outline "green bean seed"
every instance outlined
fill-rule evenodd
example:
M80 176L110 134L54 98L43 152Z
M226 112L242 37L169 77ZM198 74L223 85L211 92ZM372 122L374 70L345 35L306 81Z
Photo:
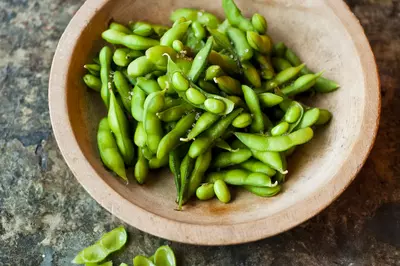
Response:
M180 73L179 72L175 72L172 77L172 84L176 90L180 91L184 91L188 90L190 85L188 80Z
M228 187L224 181L222 180L217 180L214 184L214 191L216 196L220 201L224 203L228 203L231 199L231 195Z
M232 125L237 128L245 128L252 124L253 118L252 120L252 116L248 113L243 113L241 114L233 120Z
M291 104L287 111L286 112L284 118L285 121L289 123L293 123L299 120L300 117L301 119L302 110L301 106L300 106L296 104Z
M86 74L83 78L83 80L88 87L98 92L100 92L102 87L102 83L100 79L95 76L91 74Z
M310 127L317 123L318 120L320 115L320 109L316 108L312 108L304 112L304 114L300 122L297 127L299 129Z
M225 111L226 107L223 101L217 99L213 99L212 98L205 100L204 105L206 110L209 112L216 114L221 114Z
M198 187L196 191L196 195L199 200L207 200L212 199L215 195L214 188L214 184L210 183L205 183L207 184L203 184L199 187Z
M271 135L274 136L280 136L284 134L288 131L289 127L289 123L284 121L278 124L273 128L271 130Z
M221 67L218 65L212 65L208 67L205 73L205 80L208 81L212 80L221 76L224 76L225 74Z
M201 92L193 88L189 88L186 92L186 96L189 101L197 105L203 104L205 102L206 98Z

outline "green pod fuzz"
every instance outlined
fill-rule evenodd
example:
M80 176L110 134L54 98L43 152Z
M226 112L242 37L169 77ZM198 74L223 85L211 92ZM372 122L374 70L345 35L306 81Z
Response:
M268 28L268 25L266 20L264 16L260 15L259 13L255 13L252 17L251 21L254 28L257 32L261 34L265 34Z

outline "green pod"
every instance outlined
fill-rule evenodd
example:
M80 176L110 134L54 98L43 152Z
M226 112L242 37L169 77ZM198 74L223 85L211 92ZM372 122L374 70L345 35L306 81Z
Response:
M138 21L131 26L131 28L134 34L145 37L151 36L154 32L153 28L151 24L146 22Z
M131 87L130 85L123 74L119 71L115 71L114 74L114 81L115 87L121 97L123 105L127 111L127 112L131 113L131 104L132 98L131 91Z
M248 160L252 155L251 151L248 149L239 149L238 151L232 152L222 152L217 155L214 159L212 165L213 168L225 168L229 166L236 165L237 165L244 162Z
M142 147L141 150L145 158L148 160L152 159L154 156L153 152L147 147L147 143L145 147L144 145L143 149ZM147 141L147 137L146 135L146 139Z
M132 34L131 30L127 27L121 24L114 22L112 22L109 27L109 29L114 30L121 32L125 34Z
M143 126L143 122L139 122L137 125L134 135L134 141L135 145L141 148L142 148L146 147L147 143L147 138L146 133Z
M323 77L319 77L316 81L314 88L316 92L325 93L331 92L336 90L339 88L339 84L331 80L327 79ZM287 48L285 52L285 57L292 65L297 66L302 64L300 58L296 55L294 51L289 48ZM301 70L301 74L305 75L308 74L313 74L312 70L311 72L307 67L305 67Z
M237 6L233 0L223 0L222 3L225 15L230 24L237 27L243 31L254 31L254 28L250 20L249 20L243 16L240 10Z
M99 77L100 75L100 69L101 69L99 64L85 64L84 67L89 73L96 77Z
M256 88L261 87L261 78L257 70L252 64L248 62L244 62L243 64L242 62L243 71L245 78L250 85L251 83L251 86L256 87Z
M177 55L174 49L168 46L162 45L158 45L150 48L146 50L145 54L147 59L155 65L157 69L161 70L166 71L167 67L168 57L164 55L167 54L172 58L176 58Z
M131 107L131 113L133 117L136 121L143 121L144 105L144 103L146 98L146 94L139 86L135 86L133 90L132 96Z
M195 163L195 159L192 158L187 154L183 159L181 163L180 168L181 181L179 197L178 202L178 210L180 210L184 201L187 197L187 193L189 184L189 179L193 171Z
M175 92L173 88L170 84L168 75L162 75L157 78L157 82L161 90L167 90L167 94L169 94L170 90L172 89L175 94Z
M216 141L214 146L220 149L225 150L231 152L236 152L240 150L238 149L233 149L225 140L224 141L225 137L224 135L222 138Z
M160 44L161 43L157 40L132 34L127 34L111 29L107 30L102 33L102 38L111 44L122 45L133 50L145 50L149 48Z
M208 12L201 10L186 8L181 8L173 11L170 17L171 21L176 21L183 17L187 20L196 21L197 21L202 25L206 27L215 28L217 28L220 23L220 20L214 15Z
M216 99L211 98L204 101L205 110L212 113L217 114L222 114L225 112L226 108L226 107L223 101Z
M214 191L216 196L221 202L225 203L229 203L229 202L231 199L231 195L228 187L224 181L222 180L217 180L214 184Z
M191 25L193 31L196 38L200 40L205 38L206 36L206 31L203 26L202 26L200 22L196 21L193 21Z
M225 34L226 34L227 29L231 26L231 25L227 19L225 19L222 23L218 25L217 30L222 33Z
M165 109L169 109L169 108L183 104L184 102L183 100L179 98L175 98L168 96L167 95L164 99L165 103L164 107Z
M208 28L208 30L210 34L213 38L214 42L214 50L225 50L233 56L236 56L236 52L235 52L233 47L229 39L226 35L226 34L221 32L218 30Z
M153 24L152 26L154 31L156 35L160 37L164 35L170 28L168 26L162 25Z
M251 115L248 113L243 113L241 114L233 120L232 125L237 128L245 128L251 125L253 120Z
M161 88L156 80L152 79L144 78L145 77L140 77L138 78L137 79L137 86L141 89L147 94L151 94L152 93L161 91Z
M212 94L217 94L217 96L220 92L220 91L217 86L216 87L213 83L202 80L198 80L200 81L198 82L200 87L201 88L205 91ZM227 96L226 98L228 98Z
M210 63L211 64L215 65L219 65L226 73L231 74L239 73L240 71L238 63L235 60L228 56L214 51L211 51L208 59Z
M291 148L305 143L311 140L314 134L312 128L304 128L296 131L288 135L282 136L271 136L271 137L260 135L245 133L236 132L235 135L238 139L251 149L259 151L267 151L278 152L285 151Z
M193 88L189 88L185 93L188 100L192 103L196 105L200 105L204 103L206 99L206 97L199 91Z
M280 72L291 67L292 67L291 63L285 59L283 58L277 57L273 57L272 59L271 57L271 62L274 68L277 72Z
M177 66L181 69L184 74L187 75L189 72L191 68L192 64L192 60L191 58L183 57L185 58L178 57L175 61Z
M192 22L193 21L184 21L186 22L179 23L175 25L170 29L166 32L164 34L161 38L160 40L160 44L165 46L169 46L172 47L172 44L174 40L181 40L187 32L188 28Z
M183 117L176 125L174 129L164 136L161 140L158 146L157 153L157 158L162 158L168 155L169 151L170 152L177 147L180 142L180 138L184 136L191 127L195 120L196 114L197 113L192 112Z
M129 126L128 121L122 109L117 102L113 92L110 92L110 107L108 113L108 121L112 132L113 132L117 142L117 145L124 159L125 165L131 165L133 161L134 157L134 147L130 137L129 131Z
M189 28L187 33L186 36L187 36L186 39L185 45L190 48L191 52L195 53L195 54L197 53L204 47L205 43L202 39L200 39L196 38L196 37L192 29L193 28Z
M206 130L212 126L220 117L220 116L209 112L205 112L199 117L196 123L193 128L189 133L186 140L185 138L184 141L188 141L193 139Z
M181 52L185 50L185 45L181 42L183 41L178 40L174 40L172 44L172 48L177 52Z
M242 85L243 94L244 94L245 101L250 111L253 115L253 120L251 126L251 130L254 132L263 132L264 130L264 121L258 97L256 93L249 87L245 85Z
M102 87L102 83L100 79L95 76L91 74L86 74L83 78L83 80L87 87L88 87L94 90L95 91L100 92Z
M272 50L272 54L277 57L284 57L287 49L286 45L282 42L279 42L274 45ZM293 64L294 66L298 66L297 64Z
M151 152L155 154L157 151L159 143L162 139L163 133L161 120L157 117L156 113L163 109L164 105L164 90L159 92L155 92L148 95L145 101L144 106L143 124L147 137L147 145Z
M263 163L267 165L281 173L287 173L286 166L282 160L281 156L278 152L262 151L252 150L253 157L257 159Z
M240 164L239 165L240 168L247 170L251 172L262 173L267 175L271 177L275 175L276 173L276 171L266 164L260 161L254 159L250 159Z
M271 178L267 175L262 173L252 172L242 169L232 169L230 170L222 171L209 173L207 176L206 181L210 183L214 183L219 180L221 180L231 185L240 186L247 185L263 187L272 187L278 185L272 183Z
M153 262L154 262L155 265L164 266L175 266L177 265L175 256L173 250L167 245L166 245L158 248L153 256L154 258Z
M100 122L98 129L97 137L97 141L98 147L102 161L106 167L114 172L124 180L128 181L126 174L125 168L124 161L120 153L117 145L113 135L109 126L108 118L103 118Z
M187 190L186 200L190 199L196 192L196 190L200 185L204 178L204 174L208 169L210 165L212 157L212 153L210 148L208 151L196 158L196 159L193 170L189 178L188 191Z
M251 59L253 55L253 49L249 44L247 40L246 35L240 29L232 27L231 27L227 29L227 34L229 38L233 43L233 45L239 57L240 61L246 61Z
M230 95L225 97L232 101L235 105L235 107L245 108L243 109L247 110L248 108L247 106L241 97L237 96Z
M255 59L258 63L260 65L261 71L261 77L266 80L270 80L271 79L275 76L275 72L273 67L270 61L271 61L269 57L266 56L259 53L255 53Z
M137 256L133 259L133 265L136 266L156 266L151 260L143 256L139 255Z
M135 178L139 184L144 184L148 176L149 170L149 163L147 159L144 156L142 149L138 149L138 159L135 165L134 170L134 174Z
M208 57L211 51L213 43L213 40L210 36L207 41L205 46L199 51L193 60L193 62L190 70L187 76L192 82L196 82L200 76L204 71L204 70L207 65L208 61Z
M230 95L239 95L239 96L243 95L242 88L241 90L241 85L239 81L229 76L221 76L219 77L214 79L215 83L218 85L219 89L226 93Z
M316 108L312 108L304 112L304 114L300 122L297 127L299 129L310 127L317 123L318 120L320 115L320 109Z
M276 174L275 179L275 180L280 184L284 183L287 175L288 171L280 171ZM279 153L279 155L281 159L283 169L287 169L287 162L286 157L284 153Z
M265 17L257 13L255 13L252 17L251 21L254 28L257 32L261 34L265 34L268 28L268 25L266 20Z
M301 65L296 67L292 67L284 70L278 73L273 79L268 81L266 84L266 89L269 90L273 89L293 79L298 75L301 70L305 65L303 64Z
M319 109L320 113L319 117L315 124L316 125L323 125L327 123L331 120L332 116L331 112L327 111L329 110L323 109Z
M130 62L139 57L144 55L143 52L139 51L132 50L128 48L117 48L114 53L113 55L113 59L114 63L118 66L124 67L128 66Z
M151 158L148 163L150 169L158 169L164 167L168 165L168 159L169 159L168 155L165 156L161 158L155 157L153 157Z
M226 75L222 69L219 65L212 65L208 67L205 73L205 79L206 81L210 81L221 76L225 76Z
M274 136L280 136L284 134L288 131L289 127L289 123L284 121L282 122L281 122L271 129L271 135Z
M156 66L149 60L148 60L146 56L141 56L132 61L128 66L127 71L129 76L132 77L141 77L152 72L156 70Z
M285 87L281 89L281 92L288 96L293 96L299 94L308 90L315 85L317 80L322 74L322 72L320 72L316 74L308 74L301 76L292 83L292 84Z
M258 96L261 106L264 107L269 108L275 106L279 104L283 101L283 97L280 96L272 93L267 93L269 92L265 93L258 94Z
M264 126L264 131L267 132L274 127L273 126L273 125L271 121L268 116L264 113L262 113L263 120Z
M182 103L182 104L175 106L169 107L171 108L166 109L161 112L157 113L157 116L161 121L166 122L172 122L180 120L186 113L193 110L193 107L190 105L186 103Z
M198 138L191 144L190 148L188 153L191 158L196 158L202 154L210 148L216 140L222 136L231 124L234 119L242 112L242 109L237 109L232 112L213 125L208 129Z
M110 77L111 75L111 67L112 53L111 49L107 46L106 46L101 49L101 50L99 54L100 68L101 66L100 75L102 85L101 90L101 97L103 101L107 108L108 110L110 99L110 92L113 88L113 83Z
M277 185L279 186L271 187L265 187L247 186L243 186L246 190L258 196L263 197L271 197L277 195L281 190L281 186Z
M246 34L246 38L249 45L255 50L261 53L262 54L268 54L271 52L272 48L272 42L270 38L268 36L264 35L260 35L257 33L253 31L247 31Z
M169 167L171 172L174 176L174 181L176 189L176 200L178 203L179 199L180 189L181 184L181 180L180 169L181 159L177 150L176 148L169 153Z
M210 183L205 183L207 184L203 184L197 188L196 193L197 198L200 200L207 200L212 199L215 195L214 188L214 184Z
M287 122L292 124L293 123L294 123L300 119L302 114L302 107L299 105L295 104L291 104L287 111L286 111L285 115L283 119Z

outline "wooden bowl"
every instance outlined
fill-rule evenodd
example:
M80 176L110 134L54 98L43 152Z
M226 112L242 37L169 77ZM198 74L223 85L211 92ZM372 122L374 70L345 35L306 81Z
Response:
M342 88L331 94L320 95L313 99L312 105L327 108L333 112L334 117L330 124L317 132L315 139L297 150L296 154L289 161L289 176L282 193L272 198L261 198L244 191L237 191L231 204L223 204L215 200L205 202L193 201L186 205L183 211L175 211L175 190L172 178L168 171L154 172L147 185L139 186L133 181L127 186L104 168L99 157L96 142L96 132L99 120L107 114L100 97L86 88L81 80L85 72L83 65L90 61L103 44L100 36L111 20L126 23L131 20L146 20L156 23L168 23L171 11L180 7L192 7L209 10L223 17L220 0L193 1L189 0L140 0L134 1L88 0L74 16L60 40L53 62L49 86L49 99L51 119L55 136L63 156L76 177L94 199L115 215L136 228L157 236L175 241L205 245L221 245L248 242L271 236L292 228L315 215L330 204L353 180L365 161L375 139L379 120L380 106L379 82L374 57L362 28L345 3L339 0L312 1L278 0L236 0L247 17L257 11L267 18L269 23L269 34L277 41L283 41L297 52L310 68L316 70L324 69L326 76L339 82Z

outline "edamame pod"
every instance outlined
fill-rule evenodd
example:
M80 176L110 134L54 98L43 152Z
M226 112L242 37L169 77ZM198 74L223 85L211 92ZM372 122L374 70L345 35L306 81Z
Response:
M135 179L136 179L139 184L144 184L148 176L149 170L149 163L145 157L144 156L142 149L138 149L138 159L135 165L134 172Z
M219 77L214 79L215 83L218 85L219 89L226 93L230 95L239 95L239 96L243 95L242 88L241 90L241 85L239 81L229 76L221 76Z
M118 92L121 97L123 105L127 111L127 112L131 113L131 104L132 98L131 93L131 89L130 85L123 74L119 71L115 71L117 72L114 72L114 83L116 88Z
M233 45L239 57L240 61L244 61L249 60L252 58L253 54L253 49L248 43L245 34L240 30L237 28L231 27L227 29L227 34L229 38L233 43Z
M95 76L91 74L86 74L83 78L83 80L87 86L95 91L100 92L102 87L102 83L100 79Z
M172 44L174 40L181 40L186 33L188 29L188 28L192 22L192 21L189 20L175 25L165 33L164 34L161 38L160 41L160 45L163 45L172 47Z
M260 132L264 131L264 121L258 97L256 93L249 87L245 85L242 85L242 88L245 100L248 107L249 107L250 111L253 115L253 120L251 126L251 130L254 132Z
M271 197L277 195L281 190L281 186L277 185L279 186L271 187L265 187L247 186L243 186L246 190L258 196L263 197Z
M208 62L208 57L211 51L213 43L213 40L211 36L207 41L205 46L199 51L193 60L193 62L190 70L187 76L192 82L196 82L201 74L202 74Z
M202 184L201 186L197 188L196 193L197 198L200 200L208 200L214 197L215 195L214 188L214 184L210 183L205 183L207 184Z
M227 183L227 184L241 186L246 185L262 187L272 187L278 185L271 182L271 178L267 175L262 173L255 173L242 169L233 169L231 170L216 172L209 173L207 176L206 181L210 183L214 183L218 180L221 180Z
M252 172L262 173L267 175L271 177L275 175L276 173L277 172L266 164L254 159L250 159L246 161L240 164L239 163L239 167L249 171Z
M231 195L228 187L224 181L222 180L217 180L214 184L214 190L215 194L220 201L224 203L228 203L231 199Z
M132 93L131 112L132 115L136 121L143 121L144 105L144 103L146 98L146 94L139 86L135 86Z
M202 181L203 181L205 172L207 171L210 165L212 157L212 153L210 148L209 150L204 153L198 157L196 159L193 171L192 172L189 179L188 191L186 197L186 199L190 199L195 193L197 188L198 188Z
M109 108L110 96L110 90L112 90L113 86L113 84L110 78L111 70L112 51L110 50L112 49L107 46L106 46L101 49L99 56L100 66L101 67L100 74L101 81L102 85L101 90L101 97L103 101L107 108L108 109Z
M122 32L111 29L107 30L102 33L102 38L108 42L112 44L117 44L125 46L133 50L145 50L149 48L160 44L161 43L157 40L132 34L126 34Z
M213 161L212 166L214 168L224 168L232 165L236 165L246 161L253 155L249 149L239 149L238 151L232 152L222 152L217 155Z
M233 0L223 0L222 3L225 15L231 25L235 26L239 28L243 31L254 31L254 28L251 22L242 15L240 10L234 2Z
M182 139L182 141L186 141L193 140L193 139L213 125L220 117L219 115L208 112L204 112L198 119L192 130L189 133L186 139Z

